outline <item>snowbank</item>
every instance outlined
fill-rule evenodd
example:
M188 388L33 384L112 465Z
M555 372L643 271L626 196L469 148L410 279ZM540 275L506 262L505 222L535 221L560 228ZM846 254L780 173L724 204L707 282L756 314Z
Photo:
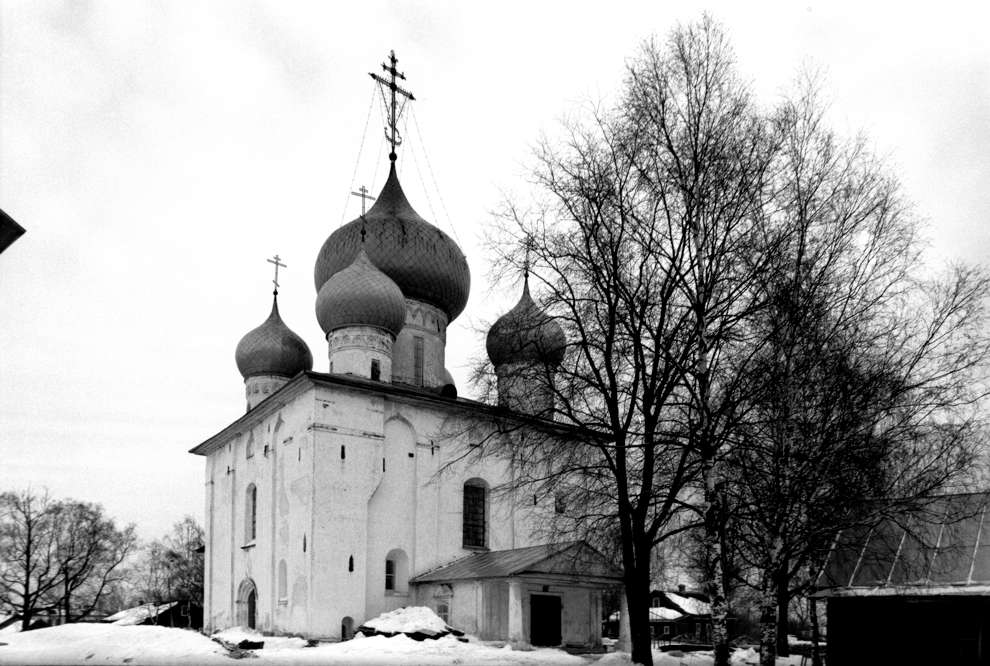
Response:
M363 623L359 629L364 633L371 633L364 630L369 629L380 634L425 634L430 636L445 635L451 631L444 621L429 608L412 606L398 609L384 613L373 619Z
M155 626L123 626L111 624L77 623L41 629L4 636L2 641L8 645L0 646L0 664L22 665L41 664L79 664L89 662L140 665L174 664L181 661L200 664L231 664L225 649L208 638L194 631Z

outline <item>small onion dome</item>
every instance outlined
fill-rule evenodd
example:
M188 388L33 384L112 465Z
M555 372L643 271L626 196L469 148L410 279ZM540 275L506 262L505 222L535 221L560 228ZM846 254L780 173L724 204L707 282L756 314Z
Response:
M559 365L563 360L566 344L565 334L561 326L536 305L529 294L528 277L524 282L523 294L518 303L507 313L498 319L489 330L486 342L486 348L490 359L495 367L507 363L526 362L537 362Z
M351 264L359 250L364 249L375 266L398 285L405 297L434 305L444 311L451 321L462 312L466 304L470 288L470 274L466 259L458 245L446 234L422 218L408 202L399 183L393 163L386 183L374 204L365 214L334 231L326 240L317 257L314 273L317 292L335 274Z
M350 265L335 274L323 284L319 291L316 303L316 317L325 333L348 326L369 326L383 329L396 336L404 325L406 316L406 304L402 292L395 282L373 264L364 250L360 249Z
M237 366L244 379L258 375L274 375L291 377L302 371L312 370L313 358L306 342L286 326L279 315L276 296L273 300L271 314L265 322L245 335L237 345L235 356Z

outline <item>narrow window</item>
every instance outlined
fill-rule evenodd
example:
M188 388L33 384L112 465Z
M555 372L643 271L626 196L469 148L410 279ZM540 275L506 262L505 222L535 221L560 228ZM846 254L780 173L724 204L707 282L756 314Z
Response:
M386 460L383 456L382 461L382 472L384 473L386 470Z
M278 589L278 597L279 601L284 603L287 598L287 565L285 559L279 561L278 570L278 579L277 583Z
M566 501L562 493L556 493L554 500L554 509L555 513L559 515L565 513L566 509Z
M353 573L354 569L354 559L352 554L349 558L348 563L348 571Z
M391 559L387 559L385 569L385 589L389 591L395 591L395 561Z
M380 361L377 359L373 359L371 362L371 367L370 376L371 380L376 381L380 381Z
M307 549L307 540L306 535L303 536L302 549L304 553L305 553Z
M487 488L483 481L476 479L466 482L463 489L462 543L464 547L486 548L486 502Z
M254 484L250 484L247 489L246 493L245 516L245 535L247 543L253 542L256 538L257 514L257 489Z
M340 459L345 461L346 457L346 449L344 445L341 445L340 450Z
M414 346L414 385L419 386L423 386L424 368L424 338L417 336L413 338Z
M436 605L436 614L443 620L445 624L449 624L449 606L448 602L444 600L445 601L438 601Z

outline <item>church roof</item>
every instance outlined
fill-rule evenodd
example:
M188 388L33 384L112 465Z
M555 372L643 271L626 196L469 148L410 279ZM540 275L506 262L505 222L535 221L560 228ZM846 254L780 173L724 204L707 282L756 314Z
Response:
M317 319L325 333L349 326L371 326L386 330L395 337L405 324L406 306L403 294L397 285L371 262L363 248L348 267L334 275L320 288L316 304Z
M583 579L594 578L621 579L622 574L609 563L602 554L583 541L554 543L508 550L479 552L414 577L408 582L413 583L444 582L458 580L488 578L500 578L524 575L578 576Z
M442 231L423 219L411 206L401 188L393 161L388 179L374 205L363 215L334 231L326 240L317 257L314 273L317 292L336 273L348 267L363 247L373 264L397 284L405 297L431 304L442 309L452 321L464 310L470 289L470 273L465 256L457 244Z
M486 350L493 365L497 366L508 363L525 362L541 362L559 366L564 357L566 345L566 338L562 327L533 301L529 289L528 278L526 278L520 300L511 310L499 318L491 327L486 337Z
M258 375L274 375L291 377L302 371L312 370L313 357L306 343L283 322L279 314L276 295L273 299L272 310L267 320L244 336L237 345L235 352L235 362L241 374L245 379Z
M442 394L439 389L432 389L399 384L391 384L349 375L331 374L307 371L298 374L260 403L222 430L189 451L194 454L207 455L247 427L263 420L313 386L334 387L362 392L379 396L391 396L398 400L419 403L438 409L473 413L494 423L505 421L511 424L513 428L524 425L547 432L556 432L561 436L606 439L607 434L574 425L552 421L536 416L516 412L471 399Z

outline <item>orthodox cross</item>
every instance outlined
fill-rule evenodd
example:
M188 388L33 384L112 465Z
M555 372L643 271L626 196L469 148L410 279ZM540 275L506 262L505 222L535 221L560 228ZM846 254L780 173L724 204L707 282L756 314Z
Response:
M396 84L397 79L405 80L406 76L395 68L398 61L393 50L389 54L389 64L382 63L382 70L390 75L390 80L374 73L368 73L375 81L379 83L386 106L387 119L386 136L391 146L390 159L393 163L396 159L396 147L401 144L402 140L397 131L398 119L406 102L415 100L413 94ZM405 98L400 108L397 102L397 94ZM390 92L387 99L385 94L386 87Z
M278 271L279 267L285 268L287 266L281 262L280 256L276 254L273 258L267 259L265 260L269 263L274 264L274 277L273 281L274 287L274 294L278 295L277 294L279 285L278 280Z
M357 192L353 191L352 190L351 194L358 197L362 198L362 215L364 215L366 211L365 209L366 201L371 200L375 200L375 197L368 194L368 191L366 187L362 185Z

